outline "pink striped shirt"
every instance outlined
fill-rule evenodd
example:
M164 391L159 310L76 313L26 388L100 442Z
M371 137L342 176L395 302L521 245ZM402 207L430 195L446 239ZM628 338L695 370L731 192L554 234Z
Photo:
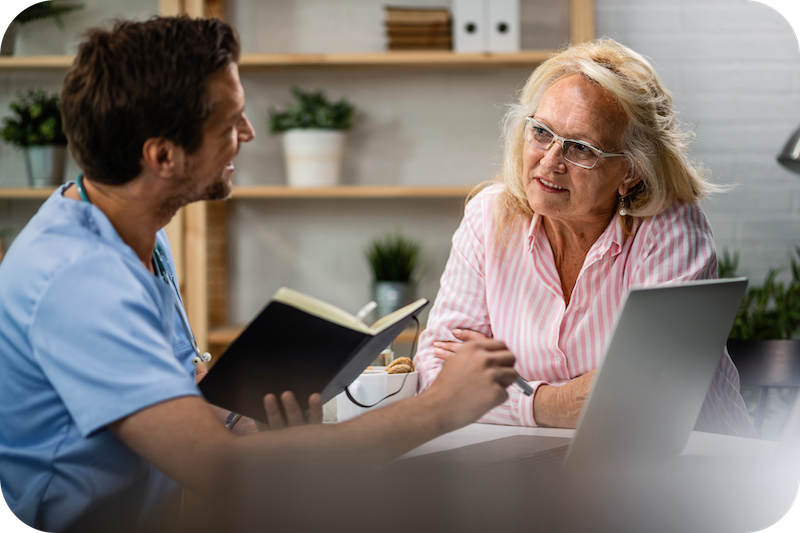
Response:
M517 357L516 371L535 388L542 383L561 385L596 368L602 357L624 294L633 286L654 286L668 282L716 278L717 263L712 231L700 206L678 203L633 228L633 237L626 238L615 217L588 252L567 307L550 245L538 215L516 227L506 246L496 243L493 205L502 187L496 185L483 191L468 203L463 221L453 237L451 253L415 359L421 374L421 388L428 388L441 369L442 361L434 356L432 342L439 340L455 340L450 331L454 328L467 328L503 341ZM756 436L739 391L739 374L726 352L721 360L695 429L739 435ZM485 414L481 421L498 424L536 426L533 416L533 396L525 396L515 387L508 387L509 400Z

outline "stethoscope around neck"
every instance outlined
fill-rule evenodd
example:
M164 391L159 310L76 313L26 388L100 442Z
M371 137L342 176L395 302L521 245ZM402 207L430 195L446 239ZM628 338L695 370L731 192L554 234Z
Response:
M202 362L209 362L213 358L209 352L201 353L197 344L196 339L185 315L182 299L175 278L174 274L165 258L164 251L160 244L156 241L152 259L154 268L158 276L171 287L177 299L173 297L173 301L185 331L191 342L194 351L196 355L192 358L192 365L197 366ZM81 173L77 178L76 183L76 187L82 201L92 204L83 186L83 174Z

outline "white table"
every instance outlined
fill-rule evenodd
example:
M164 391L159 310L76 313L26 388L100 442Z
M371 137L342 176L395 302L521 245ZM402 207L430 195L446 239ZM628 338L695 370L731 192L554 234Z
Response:
M575 429L535 428L474 423L452 432L441 436L407 453L403 458L407 458L447 450L515 435L528 435L565 438L565 442L575 435ZM694 431L691 435L684 454L696 456L749 457L768 457L774 453L777 446L776 442L712 434Z

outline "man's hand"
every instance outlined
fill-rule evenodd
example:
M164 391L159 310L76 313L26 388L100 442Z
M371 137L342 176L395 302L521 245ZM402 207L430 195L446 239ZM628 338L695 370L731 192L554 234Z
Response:
M309 398L309 413L308 418L305 417L298 402L291 391L286 391L281 394L280 400L283 406L286 415L285 419L279 405L278 400L274 394L267 394L263 401L269 424L267 425L257 423L259 430L277 430L295 426L310 424L321 424L323 416L321 396L317 393L312 394Z
M534 397L533 408L534 421L541 426L567 428L575 428L584 403L588 396L595 373L595 369L559 387L544 385L539 386Z
M457 352L448 356L437 378L429 389L429 394L437 396L451 415L456 428L472 422L489 410L507 399L506 388L515 381L517 374L513 367L515 357L502 342L493 340L483 340L467 343L460 347Z
M433 343L435 356L440 359L445 360L449 357L463 348L466 342L482 340L486 340L488 337L481 333L472 330L456 328L450 331L461 342L443 341L438 341Z
M198 384L205 378L208 373L208 371L202 363L195 366L195 374L196 384Z

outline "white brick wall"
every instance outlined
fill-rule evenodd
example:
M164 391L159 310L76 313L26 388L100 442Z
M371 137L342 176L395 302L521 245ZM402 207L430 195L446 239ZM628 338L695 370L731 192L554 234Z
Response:
M740 252L740 272L759 285L770 267L785 267L784 276L788 275L789 254L800 241L800 175L790 173L776 162L775 157L793 130L800 125L800 49L789 24L779 13L762 4L740 0L684 0L656 1L634 0L596 0L597 34L612 37L649 57L674 93L675 101L685 121L696 127L697 141L693 146L694 154L710 168L717 183L737 185L733 190L716 196L704 204L715 231L718 249Z

